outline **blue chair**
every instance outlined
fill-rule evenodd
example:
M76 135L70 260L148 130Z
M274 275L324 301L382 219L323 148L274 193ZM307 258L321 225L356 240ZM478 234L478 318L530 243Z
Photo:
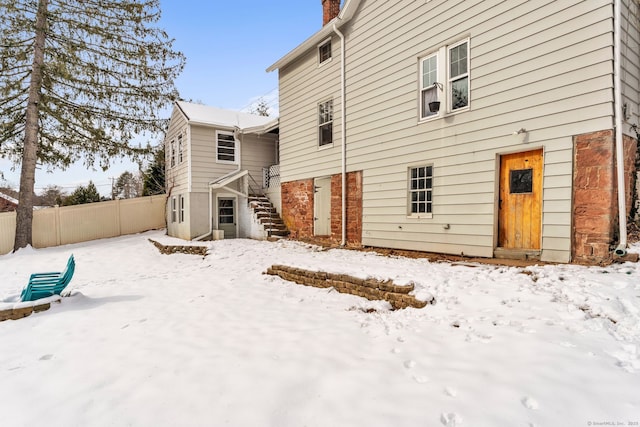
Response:
M59 295L66 287L72 279L75 269L75 260L73 254L69 258L64 272L53 272L37 273L31 274L28 284L21 293L21 301L34 301L38 299L45 298L54 295Z

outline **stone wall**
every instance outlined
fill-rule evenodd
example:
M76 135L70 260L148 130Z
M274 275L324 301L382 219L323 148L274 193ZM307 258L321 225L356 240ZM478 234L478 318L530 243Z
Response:
M302 180L282 183L282 218L290 233L290 237L294 239L312 238L314 234L314 179ZM346 243L352 246L361 246L362 226L362 171L347 173L347 187L346 204L347 228ZM332 243L339 243L342 238L341 218L342 214L342 200L341 189L342 178L341 174L336 174L331 177L331 234L330 239Z
M29 316L35 312L35 313L47 310L50 308L51 303L47 302L49 303L39 304L17 308L13 308L0 310L0 321L11 320L17 320Z
M350 246L361 246L362 238L362 171L347 173L346 179L347 186L346 203L346 243ZM331 190L331 224L332 240L337 243L341 241L342 237L342 196L341 192L342 186L342 175L332 175Z
M582 263L600 263L611 259L612 245L616 244L618 221L617 183L616 176L614 130L607 130L574 137L573 206L573 226L572 261ZM631 206L634 170L635 153L637 147L635 138L625 137L624 141L627 214L630 212Z
M281 265L273 265L264 274L276 275L285 280L308 286L323 288L333 288L341 293L346 293L366 298L370 300L387 300L395 310L409 307L422 308L429 303L435 303L433 299L429 301L421 301L408 294L414 290L414 285L401 286L393 284L392 280L382 281L370 278L362 279L347 275L312 271Z
M314 189L313 179L308 179L299 181L285 182L281 184L281 188L282 218L287 228L290 232L290 237L295 239L300 238L307 238L313 236L313 219L314 207L313 203L314 195L313 189Z
M192 245L164 245L152 239L147 239L163 254L168 254L180 253L196 255L203 256L203 257L207 255L208 248L206 246Z

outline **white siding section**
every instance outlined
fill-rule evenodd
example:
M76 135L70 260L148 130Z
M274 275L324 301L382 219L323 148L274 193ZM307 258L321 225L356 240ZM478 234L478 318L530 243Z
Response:
M338 37L332 37L332 60L319 67L317 57L317 49L313 49L290 66L280 70L280 145L281 182L286 182L314 176L324 176L340 172L341 148L340 144L341 126L340 119L342 108L340 104L340 66L341 60ZM333 98L333 146L318 147L318 104Z
M397 2L364 0L351 22L343 28L347 42L347 171L363 170L363 245L370 245L491 257L495 245L497 172L500 154L544 148L543 234L543 260L570 261L573 136L613 128L612 63L613 20L611 0L524 1L492 2L478 0ZM280 71L281 117L281 169L284 182L340 173L340 147L325 151L317 149L315 103L330 95L339 108L339 59L335 52L330 68L317 67L314 50ZM418 82L418 58L467 37L470 41L470 110L419 123ZM420 164L434 165L433 219L407 219L407 167ZM636 29L628 38L628 73L635 73L635 84L626 94L638 101L638 70L630 65L638 63ZM528 131L523 143L512 132L522 128ZM340 131L337 126L333 137L337 140Z
M263 168L276 164L276 140L277 136L273 134L255 135L250 134L241 136L241 168L250 172L249 186L255 191L262 190L263 180Z
M190 151L188 140L187 123L186 119L179 109L174 107L171 117L170 124L164 140L165 147L166 189L174 192L187 192L189 189L188 170L188 158ZM182 133L183 147L183 162L179 164L178 143L178 136ZM176 150L175 162L175 166L171 168L171 142L174 142Z

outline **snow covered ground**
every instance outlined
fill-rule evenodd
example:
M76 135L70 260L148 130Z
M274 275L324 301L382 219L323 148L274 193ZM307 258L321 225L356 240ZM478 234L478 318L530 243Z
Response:
M294 241L264 242L238 239L210 242L207 258L184 254L162 255L147 239L152 238L166 244L177 242L161 231L41 250L28 249L0 257L0 308L12 307L31 272L61 270L72 252L78 265L69 289L71 296L53 304L50 310L15 321L0 322L0 425L11 426L546 426L631 425L640 424L640 264L619 264L604 268L563 265L515 268L487 265L455 265L344 250L327 250ZM437 303L421 309L389 310L387 303L370 301L326 289L304 287L262 273L273 264L393 280L398 284L415 283L417 298L435 297Z

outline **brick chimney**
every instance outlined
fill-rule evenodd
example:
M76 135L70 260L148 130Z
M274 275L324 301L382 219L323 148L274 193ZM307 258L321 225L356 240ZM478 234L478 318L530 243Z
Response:
M323 8L323 26L336 17L337 17L340 11L340 0L321 0Z

